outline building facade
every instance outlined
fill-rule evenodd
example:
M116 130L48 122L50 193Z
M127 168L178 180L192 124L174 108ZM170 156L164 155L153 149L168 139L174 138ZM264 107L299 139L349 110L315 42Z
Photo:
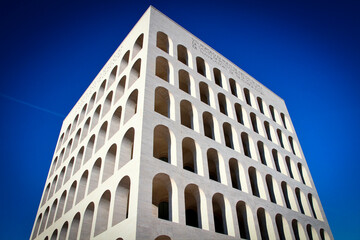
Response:
M248 74L154 8L150 7L121 44L64 120L30 239L111 239L115 240L148 239L164 240L179 239L333 239L333 237L284 101Z

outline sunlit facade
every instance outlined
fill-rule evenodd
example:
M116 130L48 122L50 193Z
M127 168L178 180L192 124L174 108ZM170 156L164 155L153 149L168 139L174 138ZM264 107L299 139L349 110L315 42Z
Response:
M111 239L115 240L148 239L160 240L183 239L333 239L326 217L284 101L248 74L154 8L150 7L121 44L64 120L30 239Z

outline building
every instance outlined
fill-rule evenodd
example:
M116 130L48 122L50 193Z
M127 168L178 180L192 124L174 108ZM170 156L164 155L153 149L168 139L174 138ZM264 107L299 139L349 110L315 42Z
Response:
M201 41L154 8L150 7L121 44L65 119L63 124L30 239L111 239L115 240L148 239L164 240L175 239L333 239L333 237L284 101L256 80Z

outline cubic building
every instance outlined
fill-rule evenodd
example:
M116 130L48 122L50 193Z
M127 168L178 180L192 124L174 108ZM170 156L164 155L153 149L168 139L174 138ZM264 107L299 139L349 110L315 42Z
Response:
M150 6L64 120L30 239L89 239L124 240L145 239L158 240L181 239L333 239L333 237L284 101L259 82L187 31L154 8Z

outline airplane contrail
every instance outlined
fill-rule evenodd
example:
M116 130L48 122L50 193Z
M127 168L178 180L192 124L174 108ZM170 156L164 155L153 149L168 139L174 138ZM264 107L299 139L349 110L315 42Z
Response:
M23 104L30 107L41 111L46 112L53 115L64 118L65 116L59 113L43 108L32 104L18 99L12 97L4 94L0 93L0 96L9 100L11 100L18 103Z

